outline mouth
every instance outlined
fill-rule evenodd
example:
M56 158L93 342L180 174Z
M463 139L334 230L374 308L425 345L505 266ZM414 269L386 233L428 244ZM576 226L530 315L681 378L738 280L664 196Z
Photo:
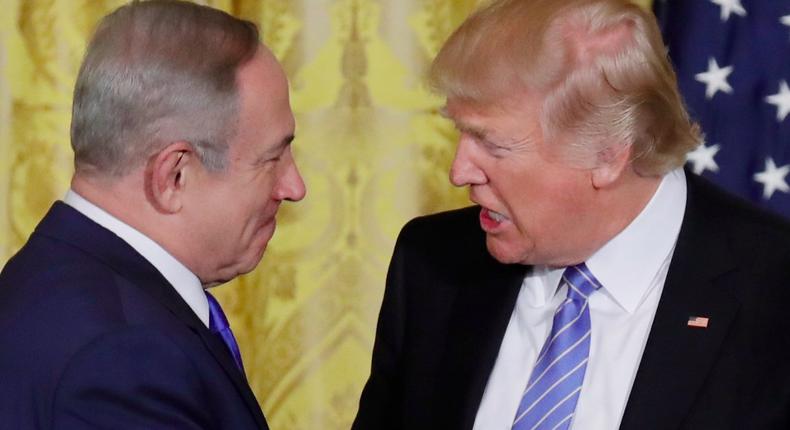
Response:
M480 221L482 229L487 232L493 232L497 230L503 223L509 220L505 215L489 209L482 206L480 214Z
M277 222L275 217L272 217L269 221L264 224L263 229L269 229L271 230L271 234L273 235L276 229Z
M257 227L256 236L258 241L262 241L264 246L272 239L275 233L276 229L276 219L273 217L268 220L264 222Z

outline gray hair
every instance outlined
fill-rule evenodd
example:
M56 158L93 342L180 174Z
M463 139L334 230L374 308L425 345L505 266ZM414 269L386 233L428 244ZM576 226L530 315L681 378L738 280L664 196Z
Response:
M222 11L182 1L168 0L135 1L112 12L100 22L88 47L75 84L71 129L71 142L75 155L75 169L79 172L113 176L124 175L170 143L176 141L187 141L192 145L201 161L210 170L219 171L225 168L228 142L235 133L239 107L236 71L256 54L260 42L257 27L251 22L238 19Z

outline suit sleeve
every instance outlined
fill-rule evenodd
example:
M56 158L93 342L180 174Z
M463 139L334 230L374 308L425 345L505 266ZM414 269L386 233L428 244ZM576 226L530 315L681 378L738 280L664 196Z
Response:
M372 359L371 373L361 396L359 410L352 427L353 430L377 430L401 428L399 415L403 396L400 374L406 322L405 292L406 288L406 261L409 226L408 223L398 238L388 271L384 295L378 321Z
M54 394L51 418L51 429L93 429L97 428L118 429L157 429L161 428L196 429L216 428L207 412L200 406L205 395L201 382L188 356L164 334L152 329L133 328L103 335L77 352L71 359L61 376Z

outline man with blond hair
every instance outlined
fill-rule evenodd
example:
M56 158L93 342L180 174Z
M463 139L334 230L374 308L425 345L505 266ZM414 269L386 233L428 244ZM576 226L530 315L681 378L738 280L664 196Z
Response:
M682 169L687 153L701 143L700 131L685 112L654 16L625 0L497 0L471 15L447 41L432 64L431 82L446 99L445 113L461 133L449 178L455 186L468 186L474 207L414 219L403 228L395 247L378 324L370 378L362 395L354 429L572 429L576 430L783 429L790 427L790 326L785 307L790 299L790 225L722 192Z
M11 429L267 429L266 421L247 381L239 348L218 302L205 290L256 268L275 229L275 214L283 200L300 201L306 191L291 153L294 126L285 74L272 53L260 43L256 25L211 8L186 2L161 0L129 3L103 18L90 42L76 82L71 130L76 170L66 197L53 205L25 245L0 272L0 427Z

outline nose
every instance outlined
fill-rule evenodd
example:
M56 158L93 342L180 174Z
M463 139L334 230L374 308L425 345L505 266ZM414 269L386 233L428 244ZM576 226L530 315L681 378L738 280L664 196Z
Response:
M486 176L484 171L478 167L474 160L473 154L474 150L474 144L469 137L462 133L456 151L450 170L450 181L454 186L459 186L482 184L486 182Z
M306 187L295 162L292 159L280 179L276 193L277 200L300 201L306 196Z

